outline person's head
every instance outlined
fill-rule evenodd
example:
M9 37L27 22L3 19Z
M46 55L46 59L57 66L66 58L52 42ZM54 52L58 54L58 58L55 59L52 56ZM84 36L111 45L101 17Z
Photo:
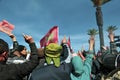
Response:
M17 51L21 54L20 55L26 56L27 54L27 50L25 46L21 45L19 45L16 50Z
M82 53L82 54L85 58L87 53L88 55L88 51L83 50Z
M62 50L62 46L58 45L60 44L51 43L50 44L46 46L44 51L45 55L45 57L47 64L50 64L52 60L54 64L57 68L58 67L60 66L60 57Z
M0 62L2 62L6 61L8 57L9 47L7 42L6 42L2 39L0 39Z

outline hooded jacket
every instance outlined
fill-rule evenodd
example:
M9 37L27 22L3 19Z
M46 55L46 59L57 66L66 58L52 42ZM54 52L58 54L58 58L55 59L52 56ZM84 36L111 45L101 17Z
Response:
M90 51L86 56L86 60L83 62L81 58L78 56L73 57L72 62L74 69L75 70L71 73L70 78L71 76L71 80L92 80L90 78L91 70L92 62L93 54L92 53L94 52Z
M62 46L63 48L63 52L62 52L60 57L61 63L59 67L57 67L53 64L46 65L42 66L40 64L40 68L39 66L31 73L30 80L71 80L70 75L70 74L72 70L72 64L70 63L66 63L65 61L67 58L69 54L68 53L68 49L67 45L63 44Z

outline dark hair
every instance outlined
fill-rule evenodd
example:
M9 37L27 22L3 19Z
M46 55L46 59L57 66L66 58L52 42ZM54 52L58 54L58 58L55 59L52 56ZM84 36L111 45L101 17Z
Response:
M2 52L7 52L8 54L9 50L9 47L7 42L6 42L2 39L0 39L0 54L4 53Z
M25 46L21 45L19 45L16 50L20 52L20 51L24 50Z
M84 57L86 57L86 53L87 55L88 53L89 52L84 50L82 53Z

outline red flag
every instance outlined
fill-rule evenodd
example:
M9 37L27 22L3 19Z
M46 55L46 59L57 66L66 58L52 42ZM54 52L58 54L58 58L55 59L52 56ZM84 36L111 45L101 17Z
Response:
M73 53L73 48L72 50L70 38L69 36L67 43L70 49L70 52Z
M71 45L70 38L69 36L67 43L70 48L71 48Z
M58 43L58 26L55 26L51 28L48 32L40 41L41 48L42 47L43 47L49 44L50 43Z
M10 24L8 21L4 20L1 22L0 23L0 31L1 31L7 34L10 34L14 28L14 25Z

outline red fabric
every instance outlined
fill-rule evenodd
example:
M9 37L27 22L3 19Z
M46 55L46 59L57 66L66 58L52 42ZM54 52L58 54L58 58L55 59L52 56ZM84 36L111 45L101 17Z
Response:
M70 38L69 36L67 43L70 48L71 48L71 45Z
M70 49L70 52L73 53L73 51L71 45L70 37L69 36L67 43Z
M47 45L51 43L58 43L58 26L55 26L51 28L48 32L40 41L40 43L41 47L45 47Z
M9 34L13 31L14 27L14 25L10 24L8 21L4 20L1 22L0 23L0 31L5 32L3 33Z

